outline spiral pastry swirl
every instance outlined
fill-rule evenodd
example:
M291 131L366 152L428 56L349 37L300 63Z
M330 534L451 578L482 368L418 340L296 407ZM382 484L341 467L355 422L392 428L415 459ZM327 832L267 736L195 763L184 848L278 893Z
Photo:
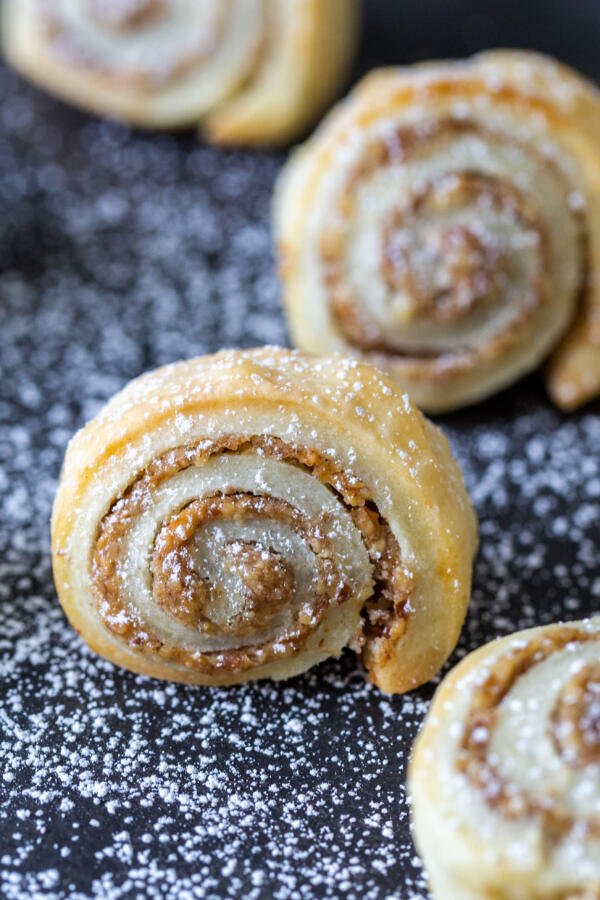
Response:
M532 898L592 900L600 896L600 618L590 620L531 629L488 644L462 661L441 684L414 749L409 777L416 842L427 868L435 898Z
M3 39L7 58L24 75L60 97L99 114L121 119L142 127L176 127L204 122L204 132L216 142L251 144L287 143L307 128L333 98L346 75L356 44L358 9L356 0L139 0L7 0L4 4ZM329 42L333 31L337 41Z
M349 645L361 653L370 678L387 692L407 690L432 676L455 645L468 601L477 527L458 468L442 435L416 411L388 378L371 368L343 359L312 360L294 352L268 348L254 351L232 351L169 366L135 380L74 438L67 452L53 514L53 562L58 595L71 622L93 648L117 664L158 677L207 684L233 683L260 677L284 678L302 671Z
M484 54L466 62L425 64L406 69L381 70L368 76L286 165L276 193L275 216L285 300L292 336L299 347L315 352L344 351L385 368L425 411L439 412L470 404L506 386L547 358L575 320L574 329L549 369L549 387L555 402L570 409L600 392L600 290L593 276L600 265L600 165L597 148L600 131L600 94L574 72L533 54L504 51Z

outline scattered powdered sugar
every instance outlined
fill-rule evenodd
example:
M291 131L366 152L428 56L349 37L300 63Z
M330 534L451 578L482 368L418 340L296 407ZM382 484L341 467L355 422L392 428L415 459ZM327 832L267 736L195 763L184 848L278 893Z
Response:
M166 897L394 897L423 900L427 895L409 832L404 782L408 751L431 697L432 685L404 697L388 698L365 683L351 653L288 683L208 690L160 683L119 671L90 652L66 624L51 585L48 518L66 441L124 382L153 366L220 348L286 341L269 236L269 196L282 156L206 149L189 136L137 135L64 109L1 71L0 196L3 211L0 250L0 893L8 898ZM496 635L563 617L576 619L599 609L600 423L597 405L567 419L552 410L534 378L486 405L442 421L459 456L482 521L472 607L456 658ZM346 380L359 397L362 387L351 362Z

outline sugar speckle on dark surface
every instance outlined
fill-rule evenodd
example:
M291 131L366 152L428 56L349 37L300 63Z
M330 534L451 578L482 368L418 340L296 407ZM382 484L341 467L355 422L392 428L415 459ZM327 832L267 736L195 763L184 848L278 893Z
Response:
M351 652L287 683L265 683L211 690L154 682L117 669L90 652L67 624L52 587L48 519L67 439L123 384L147 368L225 347L287 342L269 228L270 193L284 154L224 151L199 144L193 136L143 135L69 111L0 69L0 205L0 843L0 893L7 898L165 897L293 897L427 898L422 872L411 841L404 783L408 752L432 696L432 684L404 697L388 697L366 684ZM482 526L470 614L454 661L483 642L526 626L585 616L600 609L600 410L597 403L568 418L552 410L536 376L488 403L441 420L462 465Z

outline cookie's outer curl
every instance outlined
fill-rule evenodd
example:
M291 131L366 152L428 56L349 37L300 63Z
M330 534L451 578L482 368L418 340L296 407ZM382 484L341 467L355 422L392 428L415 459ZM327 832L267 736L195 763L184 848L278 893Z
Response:
M494 641L468 656L441 683L414 749L409 774L415 840L426 866L435 900L479 900L483 898L514 900L596 900L600 895L600 617L589 620L534 628Z
M476 524L458 466L443 435L422 416L387 376L373 368L342 358L315 359L275 347L251 351L231 351L171 365L140 377L124 389L72 440L66 455L52 520L53 565L59 598L71 622L92 648L117 664L156 677L203 684L229 684L263 677L287 678L350 646L361 653L370 678L388 693L408 690L433 676L457 642L469 597Z
M600 92L582 77L548 58L527 52L495 51L461 62L432 62L404 68L378 70L367 76L288 163L279 182L274 211L286 305L292 337L300 348L319 353L342 351L384 367L424 410L434 412L450 410L481 400L535 368L556 350L547 373L551 398L563 409L571 409L600 393Z
M282 144L293 140L309 127L339 91L353 58L358 30L358 0L136 0L5 0L3 7L3 39L5 55L15 68L45 89L85 109L147 128L172 128L202 123L207 137L224 144Z

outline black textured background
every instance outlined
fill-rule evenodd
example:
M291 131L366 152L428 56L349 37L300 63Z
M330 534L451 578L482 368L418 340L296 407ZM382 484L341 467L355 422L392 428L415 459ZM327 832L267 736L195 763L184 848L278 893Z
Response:
M0 763L0 891L6 898L65 897L298 897L423 898L427 896L409 835L404 788L405 759L433 689L428 687L402 698L388 698L365 685L350 653L290 682L212 691L160 684L118 670L90 653L66 625L51 584L48 517L67 438L116 390L147 367L228 346L286 341L269 234L269 195L284 154L222 151L200 145L192 135L141 135L69 110L0 69ZM482 545L476 567L473 603L457 656L498 634L560 617L576 618L600 608L600 405L565 418L551 408L535 375L487 404L441 420L458 454L480 516ZM598 0L547 3L369 0L359 73L371 65L466 54L486 45L529 46L553 53L600 80Z

